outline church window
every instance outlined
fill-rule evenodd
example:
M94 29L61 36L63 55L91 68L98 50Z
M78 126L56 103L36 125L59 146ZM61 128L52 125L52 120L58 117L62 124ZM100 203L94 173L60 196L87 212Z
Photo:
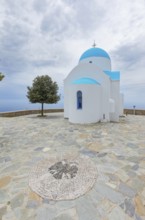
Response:
M77 91L77 109L82 109L82 92L81 91Z

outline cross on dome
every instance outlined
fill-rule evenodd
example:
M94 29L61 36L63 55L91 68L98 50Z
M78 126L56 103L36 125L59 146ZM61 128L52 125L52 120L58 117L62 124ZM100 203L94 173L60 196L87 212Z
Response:
M95 48L96 46L95 39L94 42L92 46Z

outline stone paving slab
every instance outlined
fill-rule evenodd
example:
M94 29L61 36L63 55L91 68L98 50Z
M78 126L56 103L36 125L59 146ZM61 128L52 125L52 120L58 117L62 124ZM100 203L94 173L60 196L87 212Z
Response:
M33 115L23 116L15 118L0 118L0 220L80 220L145 220L145 116L134 116L128 115L125 119L121 119L119 123L99 123L87 125L75 125L70 123L64 118L62 113L52 113L43 118ZM29 176L31 169L41 161L46 160L51 157L56 161L59 159L77 157L79 156L88 157L96 167L97 171L97 179L92 189L76 199L72 200L57 201L44 198L38 195L30 189L28 184L29 180Z

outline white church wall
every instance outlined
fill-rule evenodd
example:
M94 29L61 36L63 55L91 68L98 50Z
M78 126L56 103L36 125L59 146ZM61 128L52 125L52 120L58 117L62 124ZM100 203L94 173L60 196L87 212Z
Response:
M64 83L64 118L68 118L69 116L69 85L66 83Z
M101 69L101 68L98 67L94 64L85 63L81 63L75 67L69 74L65 80L64 82L65 84L69 84L73 82L73 81L77 79L86 77L94 79L102 85L105 84L106 87L106 83L107 85L107 89L109 85L110 88L110 84L108 85L110 79L109 78ZM106 82L107 80L107 83ZM108 89L107 90L108 92Z
M94 64L99 67L103 70L106 70L111 71L111 60L107 58L101 57L91 57L84 59L78 62L81 63L88 63L92 62L92 64Z
M98 67L94 64L86 63L78 63L80 64L73 69L65 80L65 84L68 84L67 91L69 87L74 80L84 77L86 77L94 79L98 82L99 82L102 88L102 93L100 94L101 98L102 105L101 106L101 120L105 118L106 121L110 121L109 111L109 107L110 89L110 78ZM66 92L66 94L67 98L64 97L64 103L67 103L67 99L69 99L69 97L68 97L70 93ZM69 117L69 112L68 107L67 110L65 112L65 117ZM70 107L69 108L70 110Z
M65 80L65 83L70 83L74 80L84 77L85 77L96 79L100 84L102 81L102 74L106 75L104 74L100 68L93 64L87 63L81 63L75 67L69 74Z
M109 108L110 106L109 111L110 113L114 113L115 111L115 104L114 100L110 98L109 101Z
M120 95L120 110L119 114L122 115L124 114L124 96L121 92Z
M102 103L101 116L101 120L110 121L110 114L109 116L110 105L109 101L110 97L110 79L105 73L105 78L103 74L103 83L101 84L102 88L101 99L102 99Z
M100 92L101 88L100 85L94 84L85 84L83 85L73 85L68 89L70 89L69 106L69 121L73 123L79 123L83 124L84 123L92 123L97 122L100 120L100 116L101 98L100 99L101 90ZM82 93L82 109L77 109L77 91L81 91Z
M120 81L112 81L111 84L111 97L115 102L115 112L111 114L110 119L111 121L115 121L117 122L119 121L120 109Z

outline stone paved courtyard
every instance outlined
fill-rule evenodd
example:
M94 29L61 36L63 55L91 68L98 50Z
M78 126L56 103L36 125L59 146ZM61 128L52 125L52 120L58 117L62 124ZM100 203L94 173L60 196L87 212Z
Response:
M128 115L126 118L122 118L119 123L100 123L88 125L74 125L65 120L62 113L52 113L43 118L33 115L23 116L15 118L0 118L0 220L93 220L145 220L145 116L132 116ZM97 178L92 188L83 195L75 199L58 201L43 198L35 193L29 187L29 176L33 167L43 160L54 158L54 160L63 161L64 158L76 158L79 156L87 156L96 167L97 171ZM74 175L77 173L77 167Z

